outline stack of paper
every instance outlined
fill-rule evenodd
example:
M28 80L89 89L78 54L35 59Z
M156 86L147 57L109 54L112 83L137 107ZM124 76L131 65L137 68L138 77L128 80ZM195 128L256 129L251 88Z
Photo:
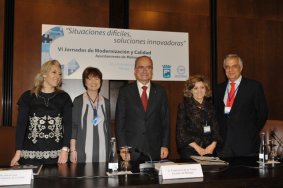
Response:
M32 169L33 173L33 175L39 175L39 174L41 170L43 165L17 165L19 166L14 166L9 169L16 170L31 169Z
M112 173L106 172L106 175L109 176L116 176L121 175L134 174L130 171L118 171L120 172Z
M177 164L171 161L166 161L168 162L158 162L154 163L154 166L155 170L159 171L162 165L163 166L171 165L175 165Z
M229 165L229 163L220 159L217 157L200 156L192 156L190 157L198 163L202 165Z

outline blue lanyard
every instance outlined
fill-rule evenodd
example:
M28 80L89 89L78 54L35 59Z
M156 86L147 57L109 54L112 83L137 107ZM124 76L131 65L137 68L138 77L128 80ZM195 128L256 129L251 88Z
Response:
M90 98L89 94L86 92L90 103L93 110L93 115L95 119L97 116L97 111L99 107L99 99L98 95L99 95L98 93L94 101ZM95 109L93 105L94 103L95 105L95 102L97 99L97 105Z

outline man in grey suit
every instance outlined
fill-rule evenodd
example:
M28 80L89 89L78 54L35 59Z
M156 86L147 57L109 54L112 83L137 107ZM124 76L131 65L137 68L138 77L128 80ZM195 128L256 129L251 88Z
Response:
M151 156L153 160L158 160L167 158L169 151L168 152L169 144L169 114L167 97L164 89L160 86L152 82L151 81L153 73L153 63L151 58L147 56L140 56L135 61L134 73L136 78L136 81L125 86L120 89L116 107L116 115L115 119L116 125L116 134L118 143L118 147L128 146L132 147L131 154L131 160L136 161L141 160L141 153ZM122 149L119 153L123 153ZM121 155L122 159L125 156Z
M243 63L240 57L235 54L229 54L224 60L223 66L228 80L229 81L219 84L216 90L216 95L215 102L219 124L220 134L222 136L223 142L218 144L218 154L223 157L255 156L258 155L260 138L259 137L259 133L266 121L268 116L268 111L263 89L261 84L257 81L245 78L241 74L243 67Z

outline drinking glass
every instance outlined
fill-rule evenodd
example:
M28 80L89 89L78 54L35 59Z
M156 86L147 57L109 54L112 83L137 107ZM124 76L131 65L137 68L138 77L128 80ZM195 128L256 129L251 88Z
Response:
M283 145L279 144L277 148L277 155L276 159L281 162L283 161Z
M127 176L127 173L130 167L130 151L131 147L129 146L123 146L125 147L121 147L121 152L124 152L121 154L125 157L122 157L121 168L122 171L126 171L125 172Z
M275 140L274 139L270 139L272 140L269 140L269 145L268 143L269 149L269 160L270 158L271 162L274 162L274 160L277 155L277 150L276 146L278 145L275 144Z

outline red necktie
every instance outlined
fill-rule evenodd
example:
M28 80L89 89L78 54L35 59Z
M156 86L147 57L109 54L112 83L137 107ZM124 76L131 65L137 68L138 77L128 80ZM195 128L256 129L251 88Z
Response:
M146 89L147 91L147 86L144 86L142 87L143 91L141 97L141 99L144 109L145 112L147 108L147 96Z
M230 92L228 93L226 106L228 107L232 107L235 97L235 83L233 82L230 83L231 87Z

